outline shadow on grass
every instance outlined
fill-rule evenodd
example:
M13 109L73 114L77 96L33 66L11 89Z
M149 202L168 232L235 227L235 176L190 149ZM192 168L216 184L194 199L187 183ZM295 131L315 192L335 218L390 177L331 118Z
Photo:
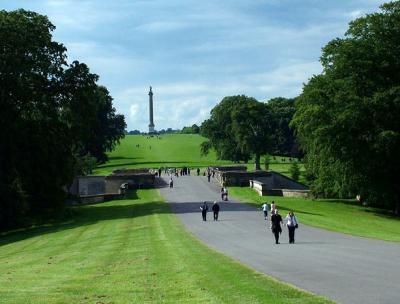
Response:
M150 164L148 165L154 164L161 165L177 164L181 164L181 166L185 166L186 164L197 163L199 162L185 161L165 161L159 160L161 161L151 161L135 162L135 161L123 163L113 164L107 164L96 167L96 170L100 169L109 168L120 167L132 165L145 165ZM126 159L131 159L129 158L128 158Z
M323 216L323 214L319 213L309 212L302 210L296 209L280 206L277 207L279 208L278 210L282 211L283 210L288 211L286 212L293 211L296 215L296 213L301 214L305 214L319 216ZM282 215L283 215L282 212L279 213Z
M12 243L38 236L51 233L58 232L88 225L92 225L102 221L133 218L155 214L172 213L169 205L160 201L140 203L134 202L138 199L136 191L130 191L125 199L117 201L115 205L108 205L108 202L69 208L69 215L60 220L56 220L51 223L45 224L35 227L9 232L5 232L0 235L0 247Z
M142 157L132 157L116 156L110 156L108 159L108 161L119 160L128 160L143 159Z

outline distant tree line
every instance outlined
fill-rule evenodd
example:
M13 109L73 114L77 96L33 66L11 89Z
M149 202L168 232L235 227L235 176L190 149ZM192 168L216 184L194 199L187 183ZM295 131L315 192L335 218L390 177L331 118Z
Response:
M399 181L400 165L400 2L396 1L381 5L381 12L364 16L351 22L344 39L333 39L324 47L321 59L323 70L322 74L312 77L304 87L301 95L295 99L275 98L263 103L243 95L225 97L211 112L210 118L203 122L199 132L208 139L201 145L202 153L207 153L211 148L215 149L218 158L236 161L247 161L253 157L255 161L255 169L260 169L260 157L264 154L274 154L301 157L305 154L304 162L307 176L314 195L326 197L353 198L357 195L368 204L392 209L396 215L400 213ZM298 168L293 168L293 172L298 176Z
M166 128L168 129L164 129L158 130L155 132L158 134L171 134L178 133L182 132L178 129ZM139 130L130 130L132 131L127 131L126 134L131 135L146 135L149 133L147 132L142 132Z
M27 224L30 217L36 214L56 210L64 206L66 195L66 188L76 174L84 174L91 170L95 163L107 161L106 151L110 151L124 135L125 124L124 117L116 113L112 103L112 98L106 88L97 84L98 76L90 72L86 64L75 61L68 65L65 45L52 40L52 33L55 27L46 16L23 10L7 12L3 10L0 14L0 111L1 115L0 126L0 229Z
M199 134L200 132L200 127L196 124L191 125L193 126L188 126L183 128L180 133L185 134Z

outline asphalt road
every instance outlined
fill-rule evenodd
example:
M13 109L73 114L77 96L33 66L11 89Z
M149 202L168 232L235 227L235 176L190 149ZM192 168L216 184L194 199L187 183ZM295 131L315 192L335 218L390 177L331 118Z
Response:
M299 217L299 227L296 231L296 244L288 244L287 230L283 229L280 244L276 245L272 234L269 229L269 222L264 220L262 212L251 206L234 201L220 203L221 209L219 221L213 221L212 211L208 213L207 222L202 221L200 207L203 201L209 201L209 208L214 200L220 201L219 187L202 176L185 176L174 179L174 188L160 187L161 194L170 204L172 210L188 229L192 233L207 245L261 272L301 288L326 297L338 302L351 304L356 303L365 304L371 303L400 304L400 244L351 236L310 227L302 224ZM168 177L163 177L160 181L168 182Z

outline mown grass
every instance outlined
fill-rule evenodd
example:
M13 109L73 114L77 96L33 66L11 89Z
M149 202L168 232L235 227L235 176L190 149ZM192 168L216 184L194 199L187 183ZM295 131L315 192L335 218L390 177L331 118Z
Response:
M120 168L153 168L168 167L172 168L188 166L193 168L197 167L204 168L209 166L228 165L235 165L234 162L217 160L215 152L211 150L208 155L202 156L200 152L200 144L207 139L197 134L166 134L159 137L149 137L141 135L127 135L113 151L109 153L109 161L103 165L99 165L94 171L94 175L104 175L109 174L114 170ZM289 175L289 170L291 163L288 158L280 157L271 158L270 169ZM254 170L254 164L250 162L246 164L249 170ZM300 169L304 170L302 164Z
M362 206L354 200L340 200L314 199L294 198L270 196L259 196L253 189L249 188L231 187L230 190L231 195L244 202L247 202L259 206L265 201L270 202L274 200L280 210L282 215L286 215L289 210L293 210L301 223L325 229L353 235L390 241L400 242L400 218L393 216L385 210Z
M206 247L185 231L176 216L170 213L169 206L160 199L157 190L141 190L127 199L94 205L75 208L75 215L68 220L57 224L29 229L25 231L2 235L0 239L0 303L6 303L194 303L329 303L329 301L284 284L252 270Z

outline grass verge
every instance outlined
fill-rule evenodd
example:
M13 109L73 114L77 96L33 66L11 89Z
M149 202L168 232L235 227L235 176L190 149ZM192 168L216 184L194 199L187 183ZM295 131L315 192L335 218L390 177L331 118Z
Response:
M301 223L316 227L353 235L390 241L400 242L400 218L392 215L384 210L362 206L353 200L338 200L293 198L270 196L259 196L252 188L229 187L231 195L244 202L247 202L259 206L266 201L268 202L275 201L283 217L289 210L293 210Z
M229 258L206 247L185 230L175 215L171 214L168 205L162 201L156 190L140 190L136 194L131 193L128 199L75 208L75 214L70 220L56 224L3 235L0 240L0 302L5 303L286 303L330 303L329 301L279 282L252 270Z

